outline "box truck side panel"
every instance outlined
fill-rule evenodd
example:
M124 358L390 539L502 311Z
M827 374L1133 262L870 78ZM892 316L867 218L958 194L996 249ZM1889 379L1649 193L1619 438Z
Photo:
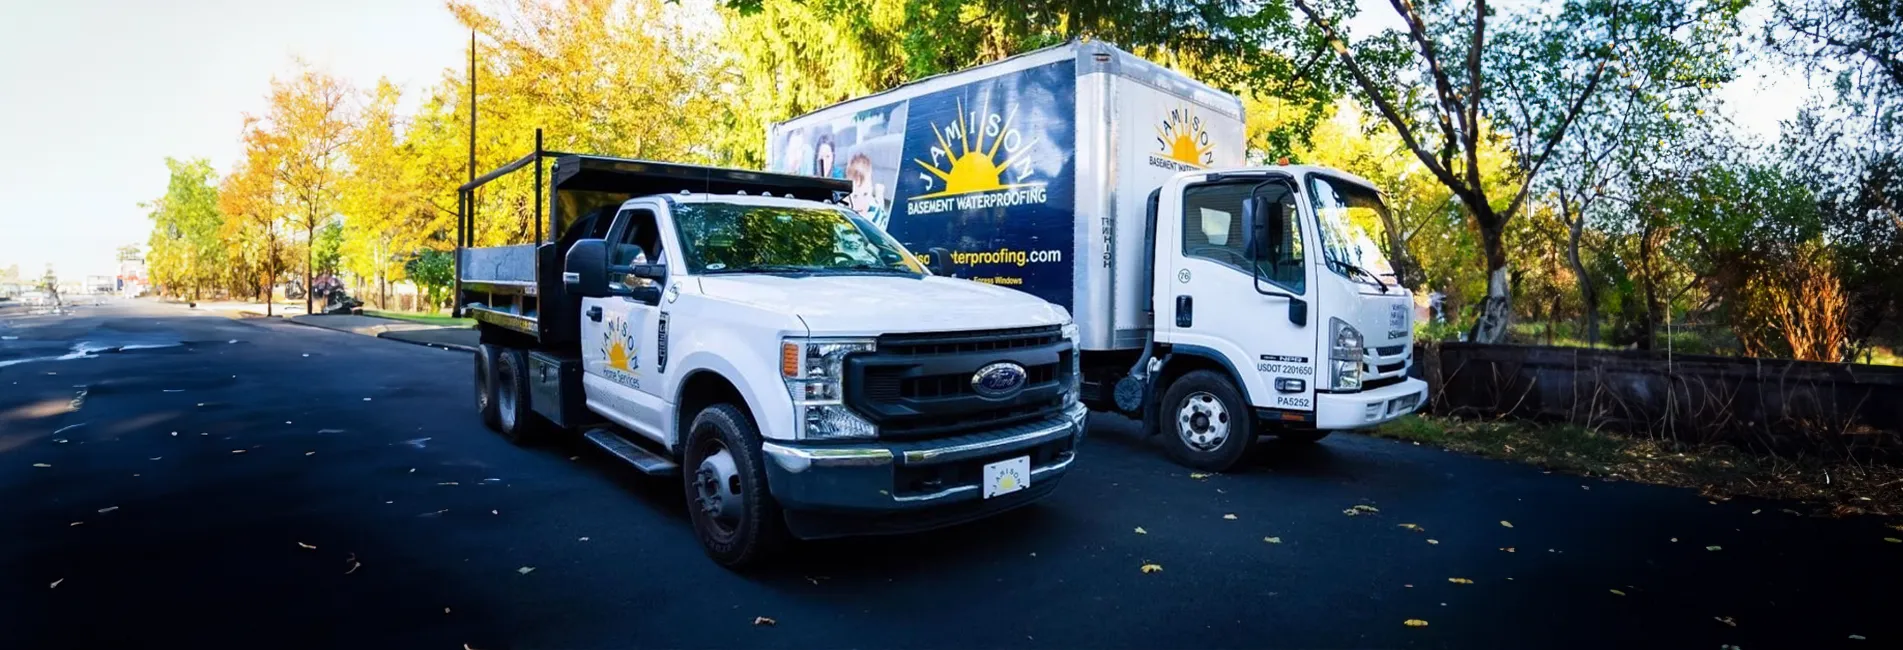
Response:
M1117 172L1114 178L1114 298L1111 349L1140 348L1151 324L1143 318L1149 302L1147 261L1153 254L1145 240L1147 197L1171 176L1182 171L1241 166L1243 162L1244 128L1239 107L1231 96L1208 91L1197 92L1185 78L1170 72L1145 70L1126 64L1113 85Z
M949 253L948 265L958 276L1021 290L1070 308L1074 274L1075 68L1071 59L984 77L881 104L865 103L849 111L830 110L775 128L771 170L800 166L792 171L852 180L851 208L887 230L917 254L944 247Z

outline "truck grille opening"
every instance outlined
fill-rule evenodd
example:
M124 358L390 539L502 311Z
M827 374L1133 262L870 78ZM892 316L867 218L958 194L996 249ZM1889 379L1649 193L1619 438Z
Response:
M1062 389L1069 383L1072 351L1057 326L1008 330L892 335L879 338L876 352L850 357L845 404L879 425L882 438L909 439L952 436L1007 426L1056 414L1062 410ZM972 377L982 366L1006 360L1026 368L1025 386L1013 397L993 399L980 396L972 386Z
M1399 355L1405 350L1405 345L1388 346L1380 347L1375 349L1378 355L1384 357Z

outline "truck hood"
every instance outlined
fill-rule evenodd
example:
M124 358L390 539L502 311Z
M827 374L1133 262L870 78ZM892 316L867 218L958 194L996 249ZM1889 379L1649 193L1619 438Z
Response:
M866 275L807 276L747 275L700 276L701 292L708 297L747 305L768 311L798 315L815 336L875 336L888 333L977 330L1060 325L1070 318L1064 309L1022 292L969 281L936 277L916 278Z

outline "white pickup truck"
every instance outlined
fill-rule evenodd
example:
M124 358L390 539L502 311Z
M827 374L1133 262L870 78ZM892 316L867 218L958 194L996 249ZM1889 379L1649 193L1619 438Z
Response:
M537 151L462 188L457 309L480 323L482 345L475 362L477 403L485 422L513 442L570 430L648 474L682 476L694 530L709 556L727 566L758 562L784 539L914 531L958 523L1030 503L1050 493L1070 466L1085 432L1085 408L1080 402L1076 329L1065 309L1015 290L931 275L914 256L879 228L832 200L844 198L851 185L830 179ZM472 248L474 191L497 177L532 166L536 175L535 244ZM540 195L545 167L551 174L546 216Z

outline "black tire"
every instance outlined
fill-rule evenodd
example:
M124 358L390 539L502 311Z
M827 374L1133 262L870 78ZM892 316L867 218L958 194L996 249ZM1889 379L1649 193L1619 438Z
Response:
M497 411L497 432L510 442L517 445L527 445L539 442L549 428L545 420L532 409L529 388L527 352L519 349L503 348L496 355L493 375L494 397L492 401Z
M500 348L491 344L481 344L474 355L474 386L477 410L484 425L492 430L500 431L499 416L495 396L495 368L496 360L500 353Z
M1183 375L1170 385L1159 407L1158 425L1166 451L1173 461L1193 469L1215 472L1226 472L1245 458L1254 441L1256 431L1252 408L1225 374L1209 370L1196 370Z
M1275 437L1279 440L1295 443L1312 444L1328 436L1331 432L1324 430L1306 429L1302 430L1283 430L1275 432Z
M695 533L707 555L720 565L734 569L756 565L776 554L786 543L789 537L781 509L771 494L768 486L758 432L750 420L740 409L728 404L717 404L703 409L694 419L687 435L683 453L682 472L688 508ZM717 487L722 499L737 497L740 510L730 517L709 511L702 489ZM733 466L729 481L714 480L709 486L701 469L722 451L726 451Z

